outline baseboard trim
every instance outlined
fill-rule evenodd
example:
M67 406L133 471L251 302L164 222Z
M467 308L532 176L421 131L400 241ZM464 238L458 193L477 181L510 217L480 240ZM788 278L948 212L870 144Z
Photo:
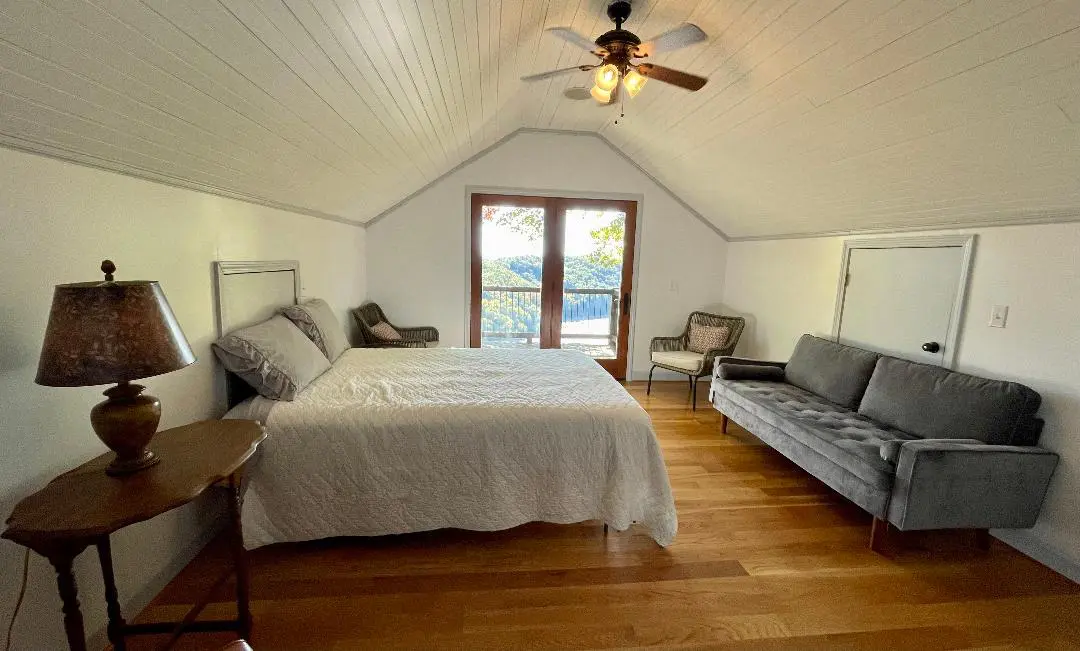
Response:
M1080 562L1068 558L1051 548L1029 530L1019 530L1006 529L1002 530L992 530L992 535L1011 547L1055 571L1076 583L1080 584Z

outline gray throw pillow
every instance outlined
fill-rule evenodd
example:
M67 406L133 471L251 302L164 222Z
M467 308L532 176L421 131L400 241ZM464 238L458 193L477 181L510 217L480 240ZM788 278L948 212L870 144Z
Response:
M281 309L280 313L290 320L298 328L316 345L331 362L335 361L343 352L351 347L344 334L344 330L330 307L324 300L315 298L299 305L289 306Z
M719 378L727 380L751 380L783 382L785 378L785 370L778 366L720 363L719 368Z
M232 332L211 345L213 350L226 369L243 379L261 395L274 400L292 401L297 393L331 366L329 361L316 345L285 317L278 315L264 322Z

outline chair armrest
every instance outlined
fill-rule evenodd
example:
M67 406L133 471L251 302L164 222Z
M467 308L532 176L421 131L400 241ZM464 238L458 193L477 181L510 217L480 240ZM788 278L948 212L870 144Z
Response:
M674 337L655 337L651 340L650 347L650 352L657 352L678 351L685 350L686 343L684 336L678 336Z
M1034 525L1059 458L1057 454L1034 446L1007 446L952 439L924 439L902 442L896 462L896 473L887 519L902 530L950 528L1027 528Z
M405 341L438 342L439 338L439 333L436 328L429 326L421 326L417 327L395 328Z

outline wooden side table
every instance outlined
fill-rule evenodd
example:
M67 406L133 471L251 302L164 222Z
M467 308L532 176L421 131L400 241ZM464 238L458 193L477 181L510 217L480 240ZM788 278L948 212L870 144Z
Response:
M108 637L116 651L126 651L126 636L145 634L171 634L168 647L185 631L235 631L243 638L250 637L251 617L248 599L249 584L240 517L242 502L240 470L266 435L256 421L223 420L199 422L157 433L151 446L162 462L130 476L110 477L103 471L114 455L108 452L58 477L39 491L16 504L2 536L46 556L57 572L58 589L63 603L64 624L69 646L72 651L86 651L86 643L72 563L75 557L91 545L96 546L104 580L108 618ZM127 624L122 615L114 577L110 543L111 533L184 505L215 485L228 488L238 616L235 620L193 621L217 589L233 572L225 573L202 602L196 604L181 622Z

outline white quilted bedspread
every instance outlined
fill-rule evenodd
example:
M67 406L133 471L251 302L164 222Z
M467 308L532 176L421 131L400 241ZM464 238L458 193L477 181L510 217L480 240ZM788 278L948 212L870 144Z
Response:
M269 435L248 470L249 484L243 510L244 543L250 548L277 542L404 533L451 527L472 530L500 530L532 521L567 523L598 519L619 530L639 521L660 545L668 545L676 534L677 520L666 469L648 415L610 375L582 353L558 350L396 349L352 349L291 402L272 402L264 422ZM245 417L235 409L231 417Z

